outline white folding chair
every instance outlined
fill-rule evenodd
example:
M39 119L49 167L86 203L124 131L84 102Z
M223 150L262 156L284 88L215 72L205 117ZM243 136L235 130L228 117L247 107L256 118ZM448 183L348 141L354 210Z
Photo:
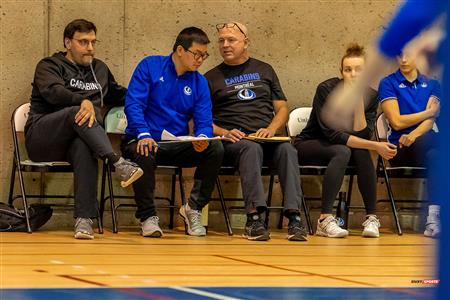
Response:
M392 210L398 234L402 236L402 231L398 215L398 211L396 207L396 202L423 202L419 200L395 200L393 192L390 178L426 178L426 167L420 167L406 166L394 167L390 166L389 162L379 155L378 154L377 165L377 177L380 178L380 177L384 178L388 195ZM390 128L388 121L383 113L378 116L376 123L376 128L375 132L377 141L386 141ZM432 129L436 132L439 132L435 123Z
M8 202L11 206L15 200L22 197L22 199L27 225L27 230L30 234L32 231L29 220L28 202L27 198L36 198L45 199L43 198L62 199L73 198L73 196L49 194L45 194L45 173L72 173L73 169L71 165L65 161L37 162L26 159L28 156L24 150L23 152L24 128L27 121L30 108L30 103L25 103L16 108L13 113L11 119L11 123L13 142L13 149L14 153L10 184L9 197ZM24 172L40 172L40 195L31 194L27 194L25 186L25 182L23 176ZM18 175L20 186L20 195L15 195L14 192L16 171ZM103 229L99 220L99 232L103 234Z

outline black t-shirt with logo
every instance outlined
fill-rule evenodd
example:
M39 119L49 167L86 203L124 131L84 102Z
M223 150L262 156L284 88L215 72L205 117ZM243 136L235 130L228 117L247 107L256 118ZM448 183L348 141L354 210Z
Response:
M266 128L272 120L273 116L273 100L286 100L278 78L273 68L268 64L253 58L249 58L246 62L240 65L232 66L223 63L208 71L205 75L208 81L211 94L213 110L213 122L217 125L228 130L236 128L246 133L256 132L259 128Z

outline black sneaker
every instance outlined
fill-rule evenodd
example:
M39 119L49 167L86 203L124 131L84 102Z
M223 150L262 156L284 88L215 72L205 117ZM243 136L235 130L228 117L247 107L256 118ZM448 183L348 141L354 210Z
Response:
M258 215L254 215L251 220L247 220L243 237L248 239L249 240L262 241L266 241L270 239L270 234L268 230L266 228L265 224Z
M296 215L295 218L291 219L288 226L288 234L287 239L290 241L307 241L307 233L305 228L302 223L300 216Z

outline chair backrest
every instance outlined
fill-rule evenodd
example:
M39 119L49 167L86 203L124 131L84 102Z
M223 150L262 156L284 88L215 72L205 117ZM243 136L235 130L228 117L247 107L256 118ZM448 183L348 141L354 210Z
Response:
M389 129L388 121L387 120L383 112L378 117L376 122L376 126L377 138L381 140L386 140Z
M104 123L106 132L108 133L123 134L127 125L127 121L123 106L119 107L114 107L109 110L105 118L105 119Z
M30 103L26 103L21 105L13 112L12 119L13 130L15 130L15 132L24 132L24 128L27 121L30 108Z
M376 123L377 138L381 140L386 140L387 138L388 133L390 130L389 124L388 121L385 116L384 113L381 113L378 117ZM434 123L432 129L433 131L438 132L439 132L438 128L436 123Z
M302 107L292 110L289 116L288 124L288 134L292 137L297 135L305 128L310 117L311 111L312 111L312 107Z

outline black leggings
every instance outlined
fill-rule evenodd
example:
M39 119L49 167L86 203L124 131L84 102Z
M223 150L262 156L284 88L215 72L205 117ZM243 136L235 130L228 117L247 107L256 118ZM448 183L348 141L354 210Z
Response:
M331 214L334 202L342 184L346 169L349 164L355 166L356 170L358 186L362 196L367 214L375 214L376 210L376 174L369 151L364 149L355 149L339 144L332 144L325 140L308 140L302 141L296 140L294 144L298 152L300 165L326 165L327 169L324 175L322 187L322 214Z
M397 148L397 155L389 161L392 166L397 167L403 166L420 167L427 167L427 173L431 170L435 168L432 163L436 163L436 157L438 157L438 134L433 131L429 131L429 132L417 138L411 146L407 147ZM434 187L432 186L433 182L428 173L426 174L428 179L427 182L427 198L430 204L438 204L436 201L436 197L432 194Z

